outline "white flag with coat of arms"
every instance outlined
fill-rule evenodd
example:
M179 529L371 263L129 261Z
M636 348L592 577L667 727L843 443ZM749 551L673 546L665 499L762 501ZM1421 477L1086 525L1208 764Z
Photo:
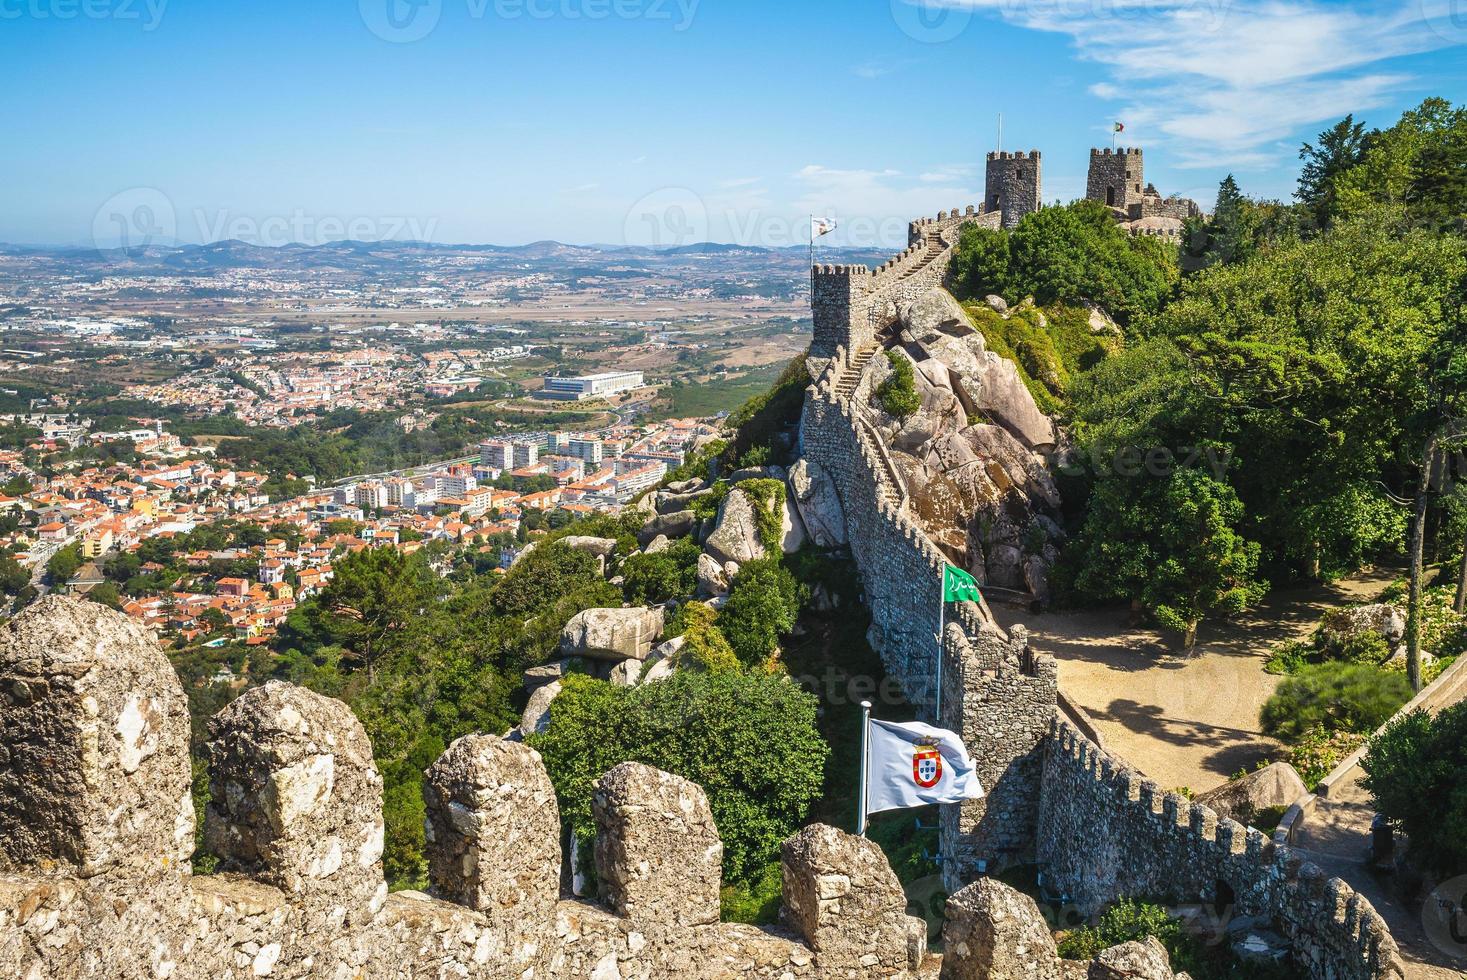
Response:
M899 723L872 719L870 723L867 764L868 784L866 807L867 813L980 798L984 795L973 762L957 733L918 722Z
M831 217L824 218L812 218L811 234L812 239L821 237L835 230L837 226L836 218Z

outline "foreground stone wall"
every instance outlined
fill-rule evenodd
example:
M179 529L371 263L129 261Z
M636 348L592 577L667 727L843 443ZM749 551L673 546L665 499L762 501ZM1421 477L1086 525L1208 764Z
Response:
M34 980L90 978L387 977L557 978L935 978L939 961L924 956L925 924L907 916L901 886L876 845L818 824L799 832L782 850L787 933L718 922L722 844L702 789L680 777L629 762L601 779L593 803L599 833L595 858L605 905L560 897L560 824L554 793L539 756L526 745L479 734L458 739L424 775L431 894L387 891L382 874L382 785L362 726L342 703L278 681L248 691L212 719L206 837L221 858L221 874L194 877L187 860L193 846L187 711L178 681L155 639L123 615L84 601L48 597L0 631L0 938L0 976Z
M1368 902L1338 878L1330 879L1293 849L1158 786L1096 746L1067 721L1055 720L1045 761L1039 815L1038 852L1046 886L1089 913L1122 896L1153 896L1180 902L1215 901L1231 915L1252 916L1271 921L1292 942L1295 961L1312 976L1356 980L1404 975L1397 947L1384 921Z

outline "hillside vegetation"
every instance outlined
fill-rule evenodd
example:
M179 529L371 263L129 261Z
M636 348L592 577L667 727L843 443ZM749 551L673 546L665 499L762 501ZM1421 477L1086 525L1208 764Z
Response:
M1211 218L1189 222L1181 248L1154 238L1129 238L1092 202L1041 210L1008 232L966 229L953 265L954 285L993 349L1015 359L1039 402L1065 422L1074 445L1056 461L1073 536L1060 578L1068 602L1136 602L1189 641L1200 617L1242 609L1270 585L1338 577L1383 557L1411 557L1414 528L1421 556L1455 570L1467 529L1463 445L1450 423L1467 411L1467 176L1467 110L1430 99L1387 130L1371 132L1348 118L1305 147L1300 185L1294 203L1249 200L1231 177L1222 182ZM1113 314L1119 336L1094 333L1073 313L1088 301ZM981 302L992 292L1016 308L1004 317Z

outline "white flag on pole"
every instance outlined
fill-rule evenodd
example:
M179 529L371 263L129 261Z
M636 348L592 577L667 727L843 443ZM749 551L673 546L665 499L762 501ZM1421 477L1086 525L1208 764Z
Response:
M824 218L812 218L811 235L812 239L821 237L835 230L837 226L836 218L830 217Z
M974 765L959 736L954 732L917 722L900 723L870 720L868 760L868 785L866 807L867 813L980 798L984 795Z

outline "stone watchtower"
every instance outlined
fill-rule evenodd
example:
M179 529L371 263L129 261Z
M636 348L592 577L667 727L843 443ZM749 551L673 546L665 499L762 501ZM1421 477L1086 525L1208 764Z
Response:
M1129 213L1131 205L1142 204L1144 182L1142 149L1122 147L1118 149L1091 149L1086 195L1088 199L1095 200Z
M1015 227L1023 216L1039 209L1042 201L1040 151L1032 150L1027 153L1002 151L987 153L984 210L1002 213L1002 228Z

